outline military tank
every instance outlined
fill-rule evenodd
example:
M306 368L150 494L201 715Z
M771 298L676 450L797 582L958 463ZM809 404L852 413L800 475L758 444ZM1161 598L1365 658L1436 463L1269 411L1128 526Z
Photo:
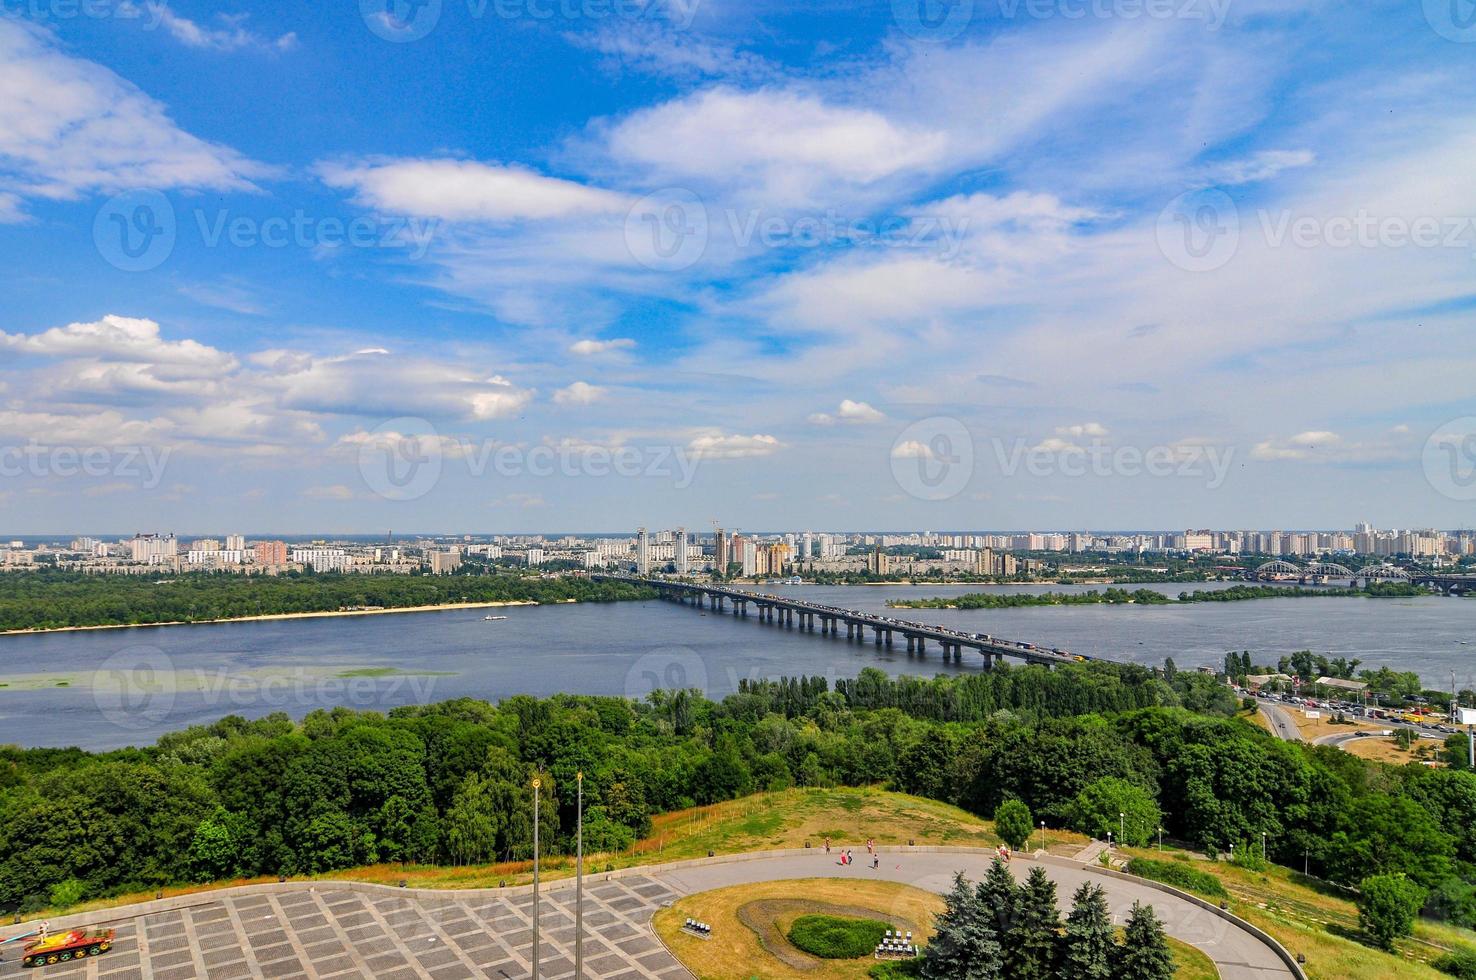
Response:
M115 934L114 930L95 930L76 929L55 933L27 944L23 948L22 967L37 967L56 964L99 955L111 949Z

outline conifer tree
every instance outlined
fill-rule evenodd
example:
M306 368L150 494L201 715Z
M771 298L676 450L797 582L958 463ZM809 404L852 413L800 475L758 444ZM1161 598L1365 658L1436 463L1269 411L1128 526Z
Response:
M1006 953L1006 974L1013 980L1052 980L1056 977L1061 924L1058 910L1056 886L1042 866L1032 868L1017 903L1015 927L1008 932L1004 945Z
M955 875L954 888L945 898L945 910L936 917L936 933L925 948L922 975L925 980L1002 980L1002 954L997 935L978 903L973 886L960 872Z
M1007 865L999 858L995 857L985 878L979 882L976 892L976 899L984 914L994 927L997 936L1004 938L1016 924L1017 907L1022 889L1016 882Z
M1172 980L1176 972L1176 967L1161 924L1151 906L1144 906L1135 902L1126 925L1123 944L1114 951L1112 977L1116 980Z
M1087 881L1073 895L1073 907L1067 918L1061 960L1061 974L1076 980L1113 980L1111 962L1115 948L1114 929L1103 889Z

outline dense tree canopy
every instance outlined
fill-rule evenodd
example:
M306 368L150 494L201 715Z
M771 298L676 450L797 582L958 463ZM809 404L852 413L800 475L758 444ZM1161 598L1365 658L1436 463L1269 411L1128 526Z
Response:
M1472 862L1476 857L1476 773L1378 765L1329 748L1283 743L1242 720L1189 711L1177 678L1142 668L1093 663L1055 668L1021 667L953 677L892 679L874 668L832 687L821 677L749 682L719 703L692 691L660 691L643 702L594 697L510 698L497 705L468 699L395 709L388 716L345 709L314 712L298 723L281 714L253 721L234 717L166 736L150 747L95 754L72 750L0 748L0 907L36 907L60 893L90 898L177 882L244 875L321 872L372 862L469 864L529 857L532 837L531 778L543 779L540 837L549 853L572 851L575 775L585 773L586 849L620 851L648 832L653 814L789 786L885 785L990 815L1011 799L1054 827L1089 814L1112 830L1128 812L1132 839L1144 839L1159 812L1168 835L1219 852L1265 839L1269 858L1353 886L1372 874L1404 875L1430 893L1426 910L1467 924L1476 920Z

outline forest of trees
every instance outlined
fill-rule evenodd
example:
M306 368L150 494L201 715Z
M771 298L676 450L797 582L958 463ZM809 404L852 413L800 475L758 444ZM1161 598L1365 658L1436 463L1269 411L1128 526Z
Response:
M749 683L718 703L691 691L658 692L645 702L596 697L510 698L496 706L472 699L394 709L388 716L344 709L314 712L298 723L281 714L250 722L237 717L165 736L151 747L92 754L73 749L0 749L0 908L37 908L57 894L90 898L190 880L326 871L375 862L469 864L530 856L531 777L544 779L543 842L553 854L572 850L574 774L585 772L587 850L620 851L648 832L653 814L790 786L885 785L989 815L1014 798L1051 826L1095 830L1104 813L1131 812L1140 837L1159 820L1170 836L1212 853L1243 850L1265 832L1270 858L1350 886L1373 874L1404 874L1426 891L1426 912L1476 923L1476 776L1469 772L1380 765L1330 748L1281 742L1232 714L1236 702L1206 674L1089 663L1056 668L1020 667L955 677L892 679L872 668L833 687L820 677Z
M275 577L201 572L155 576L90 575L52 571L0 574L0 631L87 626L191 622L291 613L324 612L367 607L398 608L466 602L521 601L610 601L655 597L655 592L627 584L570 577L545 578L514 574L427 576L336 574L297 574Z

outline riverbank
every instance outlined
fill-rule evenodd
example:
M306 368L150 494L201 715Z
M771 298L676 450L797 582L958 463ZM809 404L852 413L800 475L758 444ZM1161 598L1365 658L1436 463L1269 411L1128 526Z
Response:
M1093 590L1081 593L969 593L960 596L905 600L889 600L887 605L892 608L927 609L1000 609L1024 607L1074 605L1158 605L1232 602L1290 598L1412 598L1429 594L1406 583L1376 583L1366 588L1306 588L1291 586L1256 586L1238 585L1224 589L1184 591L1176 598L1148 589L1127 590L1110 588L1103 592Z
M499 601L443 604L406 607L384 607L291 613L269 614L217 619L172 621L155 623L94 625L0 631L0 637L10 636L82 632L127 629L142 629L173 626L200 625L346 617L406 613L415 613L522 606L537 606L546 604L530 600L505 600ZM575 598L546 603L550 605L576 603Z

